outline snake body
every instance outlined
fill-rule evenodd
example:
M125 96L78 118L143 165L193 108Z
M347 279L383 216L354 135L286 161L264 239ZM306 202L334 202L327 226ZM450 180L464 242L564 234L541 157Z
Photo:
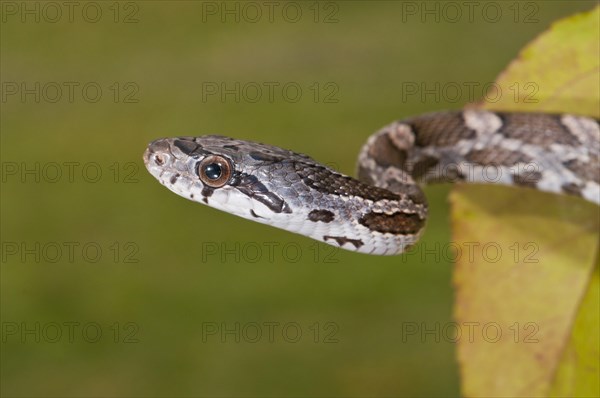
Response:
M534 113L507 113L478 110L431 113L391 123L368 138L358 157L358 179L351 178L317 162L308 156L269 145L214 135L157 139L148 145L143 159L149 172L170 190L181 196L242 217L297 233L346 249L370 254L387 255L400 254L419 239L427 218L427 202L419 184L447 182L491 183L521 186L554 193L578 196L600 205L600 129L598 120L583 116Z

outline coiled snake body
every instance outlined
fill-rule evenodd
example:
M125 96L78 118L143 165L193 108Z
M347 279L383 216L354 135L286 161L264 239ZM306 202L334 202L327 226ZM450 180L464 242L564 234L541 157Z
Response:
M169 189L181 196L243 217L301 234L346 249L370 254L389 255L401 253L416 242L423 230L427 216L427 203L418 183L447 182L492 183L523 186L560 194L576 195L600 205L600 129L598 120L582 116L533 113L503 113L480 110L466 110L453 112L436 112L392 123L371 136L360 152L358 159L358 180L342 174L315 161L307 156L273 146L219 136L163 138L150 143L144 155L144 161L149 172Z

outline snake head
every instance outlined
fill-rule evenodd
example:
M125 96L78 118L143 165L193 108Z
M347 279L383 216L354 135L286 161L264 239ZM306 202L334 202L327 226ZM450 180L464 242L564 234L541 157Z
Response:
M263 144L237 140L221 136L210 135L198 137L182 137L157 139L149 144L144 154L144 162L149 172L160 182L170 190L185 198L247 218L259 219L264 223L276 215L292 213L292 206L277 191L285 188L282 183L282 178L290 184L301 179L293 173L291 162L295 159L311 159L306 156Z
M329 244L349 250L378 254L395 254L416 241L424 224L426 207L420 203L414 203L410 195L401 195L361 182L318 163L306 155L269 145L219 136L164 138L150 142L144 154L144 161L147 169L159 182L175 193L183 197L248 219L312 237Z

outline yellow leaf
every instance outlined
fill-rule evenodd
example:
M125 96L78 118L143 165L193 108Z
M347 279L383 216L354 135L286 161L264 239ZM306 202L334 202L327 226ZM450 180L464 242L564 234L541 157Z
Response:
M599 396L599 284L595 259L598 255L599 207L578 198L558 196L525 189L493 186L458 186L451 195L453 230L455 242L471 247L473 252L458 258L453 278L456 286L455 317L463 332L457 346L463 396ZM516 98L512 95L500 95L495 103L480 104L485 108L495 110L569 112L599 117L600 109L600 7L591 11L561 20L527 46L497 79L498 92L513 94L520 90ZM538 87L534 97L527 97L531 92L531 83Z
M598 376L600 372L600 364L598 360L600 356L600 320L598 316L600 312L600 287L599 268L597 264L580 307L579 312L575 321L570 339L564 351L551 392L550 396L581 397L600 397L600 381Z
M488 102L482 105L486 109L513 111L538 111L579 114L600 117L600 6L591 11L575 15L557 22L546 32L542 34L522 50L518 57L499 75L487 96Z
M571 332L572 323L589 281L597 244L598 216L599 210L597 206L572 197L555 197L548 193L532 192L524 202L521 189L496 186L460 186L450 195L453 206L452 222L455 240L462 245L473 248L469 255L464 254L457 262L454 275L456 290L455 317L464 332L470 325L473 330L472 335L464 335L458 341L458 357L461 368L463 394L467 396L546 396L555 376L555 372Z

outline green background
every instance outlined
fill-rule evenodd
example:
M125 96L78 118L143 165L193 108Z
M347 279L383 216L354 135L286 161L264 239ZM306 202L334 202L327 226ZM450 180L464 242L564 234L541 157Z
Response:
M343 251L187 201L167 191L145 171L141 157L147 143L157 137L217 133L274 144L306 153L352 175L357 152L368 135L392 120L439 109L457 109L477 99L522 47L557 19L592 7L596 2L510 2L478 3L471 17L459 1L460 17L445 2L296 2L282 15L284 3L275 6L271 22L265 2L255 2L263 13L256 24L254 10L243 3L138 1L134 2L95 2L82 16L84 1L74 9L72 21L63 5L59 21L46 3L27 2L34 14L24 14L19 2L2 2L1 49L2 260L1 269L1 394L7 396L454 396L460 393L454 346L443 331L452 319L451 259L442 249L451 241L446 200L448 187L426 187L431 206L427 232L414 254L397 257L372 257ZM234 86L247 87L236 101L235 95L203 95L207 84ZM281 88L291 82L303 90L296 103L284 94ZM422 84L433 93L408 94L405 87ZM84 96L83 85L100 87L103 94L95 103L93 87ZM214 9L239 9L241 14L209 15ZM253 103L255 83L264 88L261 99ZM35 90L38 81L40 98L22 92L23 87ZM21 171L38 167L40 181ZM264 81L277 85L271 102ZM21 250L38 246L39 259ZM239 339L223 330L240 327ZM98 261L92 262L94 247L102 248ZM72 262L65 244L76 245ZM277 323L273 339L269 335L269 322ZM75 86L71 102L65 81ZM74 165L72 182L65 162ZM303 12L297 22L291 22L298 8ZM55 103L56 85L64 88ZM466 87L475 83L474 99ZM405 333L413 326L419 329L413 336ZM303 334L294 342L296 326ZM207 329L217 326L216 334L206 334ZM71 337L67 325L76 322ZM263 335L255 339L257 323ZM63 174L55 178L56 163ZM93 23L97 9L103 14Z

